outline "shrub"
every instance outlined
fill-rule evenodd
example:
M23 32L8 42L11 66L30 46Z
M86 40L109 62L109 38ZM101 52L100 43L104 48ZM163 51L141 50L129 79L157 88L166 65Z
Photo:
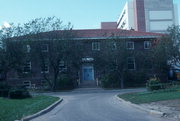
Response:
M151 91L157 90L161 89L161 84L159 79L155 77L156 78L152 78L148 80L146 85L148 90Z
M147 72L141 71L127 71L125 72L124 73L124 83L125 87L141 87L146 85L146 80L148 79L146 73Z
M61 76L58 81L57 85L57 89L61 90L65 90L72 89L74 88L74 84L72 79L67 75L61 75Z
M19 99L30 98L31 96L28 90L24 87L20 86L21 87L16 87L12 88L9 92L9 98L14 99Z
M10 91L10 86L5 82L0 82L0 97L8 97L9 89Z
M101 81L102 87L107 88L119 88L120 86L120 82L118 78L118 75L115 73L110 73L112 74L108 74L103 77L102 77Z

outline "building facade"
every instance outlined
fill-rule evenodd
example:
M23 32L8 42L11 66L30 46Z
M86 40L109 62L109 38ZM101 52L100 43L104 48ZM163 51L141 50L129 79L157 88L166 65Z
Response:
M173 0L133 0L126 3L122 12L117 22L118 26L118 28L122 29L126 29L128 30L133 29L137 31L152 32L160 32L158 33L166 32L167 28L170 26L175 25L179 25L178 20L178 14L177 5L173 3Z
M153 42L162 36L162 34L132 31L133 30L109 29L96 29L92 30L70 30L75 35L73 38L66 40L71 48L68 48L67 53L64 51L61 56L62 58L59 62L58 68L60 73L68 73L72 78L72 80L80 86L100 86L102 78L107 74L111 73L111 69L117 68L120 72L126 70L134 73L138 71L142 71L144 68L148 73L150 77L154 73L153 68L147 65L142 66L145 60L145 56L141 56L136 57L135 54L136 53L146 54L150 49L153 44ZM23 66L21 72L17 72L14 70L8 73L7 78L8 82L13 85L24 85L28 87L37 87L42 86L46 82L46 78L53 79L53 74L55 73L52 66L51 61L54 61L55 59L51 60L54 56L57 57L56 52L60 47L55 50L55 41L65 41L57 38L60 38L62 31L54 31L56 32L42 33L41 38L31 37L32 42L28 44L26 41L27 37L25 39L21 38L25 43L25 49L27 60ZM47 57L42 61L35 57L40 57L42 56ZM52 33L56 33L56 39L51 38ZM124 64L119 64L119 68L116 64L120 61ZM39 49L41 53L39 56L37 49ZM128 56L123 54L128 51ZM51 37L50 39L47 38Z

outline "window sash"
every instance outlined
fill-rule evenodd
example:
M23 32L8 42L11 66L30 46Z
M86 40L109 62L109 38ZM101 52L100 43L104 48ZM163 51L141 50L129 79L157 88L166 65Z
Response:
M31 61L27 61L24 65L23 69L23 73L30 73L31 71Z
M48 61L44 61L46 62L41 66L41 73L49 73L49 65Z
M93 42L92 45L92 50L100 50L100 42Z
M30 45L26 45L26 52L29 53L30 53L31 49Z
M127 42L126 45L127 49L134 49L134 42Z
M66 65L65 67L65 62L64 61L60 61L59 64L59 72L65 72L67 69Z
M130 70L135 70L135 59L133 58L128 58L127 61L129 71Z
M113 42L112 45L112 50L117 50L117 46L116 42Z
M144 41L144 49L150 49L151 45L151 42L149 41Z

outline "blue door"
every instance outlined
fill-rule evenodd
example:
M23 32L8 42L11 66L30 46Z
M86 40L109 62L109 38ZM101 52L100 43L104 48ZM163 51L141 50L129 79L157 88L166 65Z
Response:
M83 78L83 80L87 81L94 80L94 70L92 66L86 66L82 68Z

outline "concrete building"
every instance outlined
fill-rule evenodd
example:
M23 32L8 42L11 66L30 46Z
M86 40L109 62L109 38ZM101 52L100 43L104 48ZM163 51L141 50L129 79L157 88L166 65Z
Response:
M101 29L117 29L117 22L101 22Z
M118 26L118 28L122 29L126 29L128 30L133 29L137 31L152 32L165 32L168 27L169 26L176 25L180 24L178 22L178 14L177 5L173 3L173 0L131 0L125 4L124 8L117 22Z

